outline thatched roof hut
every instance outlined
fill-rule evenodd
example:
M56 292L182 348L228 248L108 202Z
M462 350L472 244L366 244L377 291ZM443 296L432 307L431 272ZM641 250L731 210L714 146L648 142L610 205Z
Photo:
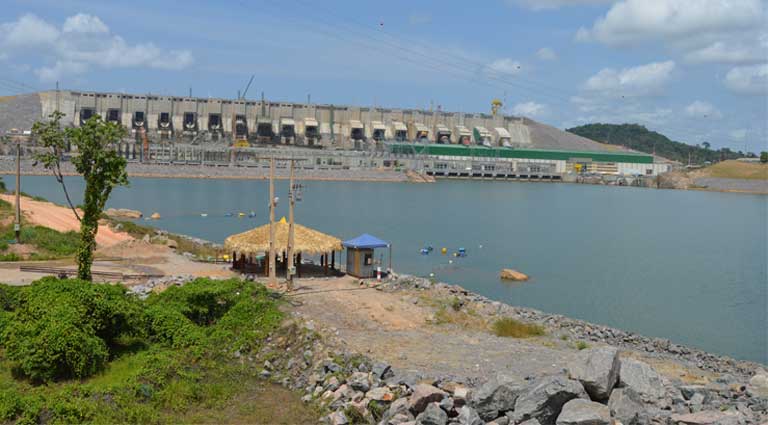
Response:
M316 255L342 250L342 240L298 224L294 224L294 252L309 255ZM248 231L230 236L225 239L224 247L228 250L251 254L267 252L269 248L270 225L266 224ZM287 251L289 225L283 217L279 222L275 222L275 250L279 255Z

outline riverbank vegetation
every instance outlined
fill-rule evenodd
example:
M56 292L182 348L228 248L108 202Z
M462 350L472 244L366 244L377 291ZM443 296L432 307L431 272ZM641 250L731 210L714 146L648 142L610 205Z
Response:
M763 163L757 162L723 161L705 168L692 172L698 177L729 178L738 179L761 180L768 180L768 165Z
M27 287L0 286L0 422L33 423L159 423L241 421L259 423L284 422L285 418L273 417L281 411L291 412L290 418L314 422L317 418L312 410L301 403L296 396L261 380L252 364L238 360L256 354L268 335L278 330L284 317L277 304L262 285L235 279L221 281L198 279L181 287L172 287L141 301L120 285L96 284L81 280L45 278ZM276 402L283 408L270 412Z

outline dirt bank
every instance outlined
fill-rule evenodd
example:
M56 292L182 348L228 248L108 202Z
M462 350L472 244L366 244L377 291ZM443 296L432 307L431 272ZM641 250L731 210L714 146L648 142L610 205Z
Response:
M42 201L37 201L27 197L21 197L22 214L28 222L34 224L50 228L60 232L75 231L80 231L80 223L75 216L71 209L48 202ZM133 239L128 233L117 232L105 225L100 225L96 238L97 245L106 247L110 246ZM13 204L16 201L14 195L6 194L0 194L0 198Z

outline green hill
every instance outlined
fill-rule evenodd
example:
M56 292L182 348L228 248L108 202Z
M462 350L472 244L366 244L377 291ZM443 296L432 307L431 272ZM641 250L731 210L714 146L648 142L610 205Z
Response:
M608 144L623 146L638 151L648 153L654 153L659 156L685 164L689 163L689 157L692 164L702 164L707 161L713 162L744 157L744 152L734 152L727 148L716 150L709 149L709 145L705 142L703 147L690 145L685 143L674 141L659 133L649 130L642 125L634 124L597 124L584 125L568 129L566 131L586 138Z

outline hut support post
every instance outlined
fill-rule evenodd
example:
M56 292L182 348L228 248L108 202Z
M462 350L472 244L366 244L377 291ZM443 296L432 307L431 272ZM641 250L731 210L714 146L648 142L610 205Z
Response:
M300 271L301 267L301 253L299 252L296 257L296 265L297 277L301 277Z
M327 254L325 254L324 257L325 261L324 262L323 268L324 266L324 273L327 277L328 273L328 265Z
M332 270L335 269L335 251L332 251L331 256L331 268Z
M393 245L389 244L388 249L389 249L388 258L389 266L388 264L388 269L389 273L392 273L392 246Z
M269 271L270 261L269 256L267 256L265 257L264 268L264 275L267 276L269 275Z

